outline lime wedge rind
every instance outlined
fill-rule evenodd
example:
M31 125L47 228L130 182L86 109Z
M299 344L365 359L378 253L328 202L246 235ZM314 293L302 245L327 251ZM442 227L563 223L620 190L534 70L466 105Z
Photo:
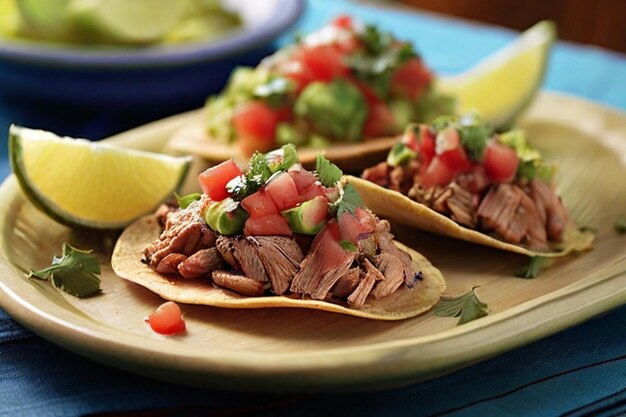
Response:
M556 37L556 27L553 21L544 20L531 27L511 43L491 55L463 73L457 75L442 77L437 81L438 91L457 97L458 113L462 114L479 109L483 119L499 129L505 129L513 125L515 121L534 99L545 78L550 53Z
M61 138L49 132L24 128L12 125L9 130L9 155L11 167L25 195L31 203L53 219L64 225L75 228L104 229L120 229L144 214L153 211L163 202L172 196L173 192L179 190L190 168L191 157L175 157L133 149L121 148L106 144L96 143L83 139ZM115 220L82 217L76 215L48 197L50 188L44 189L37 186L38 179L31 176L24 160L24 140L30 141L31 146L38 142L52 141L61 143L61 147L71 146L84 148L85 151L98 160L98 154L117 153L128 159L149 159L153 164L167 166L167 172L174 172L176 176L173 184L160 192L148 195L149 203L134 208L122 217ZM103 207L115 200L109 193L99 194L96 186L88 197L90 202L100 203ZM83 176L84 181L98 183L98 179L89 177L89 173L72 173L70 169L64 178L71 178L71 174L77 177ZM52 160L45 168L58 171L66 169L73 164L56 165ZM67 183L72 180L66 180L58 187L68 187ZM133 180L124 177L123 181L128 182Z

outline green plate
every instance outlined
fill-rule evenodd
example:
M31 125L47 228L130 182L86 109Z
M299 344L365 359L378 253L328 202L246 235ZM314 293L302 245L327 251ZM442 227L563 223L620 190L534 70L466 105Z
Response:
M13 177L8 178L0 188L0 306L22 324L55 343L105 364L164 380L199 386L242 390L279 391L376 389L403 385L443 375L559 331L626 302L626 237L615 234L612 223L626 212L626 114L575 98L543 92L521 122L535 145L561 166L557 179L564 200L576 223L598 230L594 250L560 259L533 281L513 277L511 272L528 261L525 257L401 227L394 230L400 240L427 256L446 276L448 295L462 294L476 285L479 297L490 305L490 316L456 327L457 319L437 317L431 312L413 319L396 322L380 322L324 312L292 309L231 310L183 304L188 333L170 338L155 335L143 321L163 300L147 290L113 275L108 260L116 236L72 232L44 216L26 201ZM103 294L89 299L77 299L40 282L26 279L27 270L46 266L54 254L58 254L64 241L96 249L103 263ZM171 134L194 120L192 112L147 125L110 139L124 146L162 150ZM203 164L196 160L193 169L201 169Z

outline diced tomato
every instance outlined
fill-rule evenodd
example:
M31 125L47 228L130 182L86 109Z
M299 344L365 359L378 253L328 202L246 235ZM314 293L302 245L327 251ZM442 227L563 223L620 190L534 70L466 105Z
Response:
M361 233L361 224L356 216L348 212L344 212L339 216L338 221L338 225L340 233L341 240L346 240L355 244L358 242L358 238Z
M171 301L168 301L157 308L155 312L151 313L146 320L154 332L165 335L170 335L181 332L186 331L186 325L183 319L182 312L179 306L175 303Z
M281 107L274 109L273 109L276 119L277 124L283 122L289 122L293 121L294 118L293 113L293 108L290 106L284 106L286 107Z
M291 236L292 232L286 219L280 214L272 214L261 217L251 217L247 219L244 228L244 235L249 236L276 236L280 235L285 236Z
M371 213L367 210L361 207L357 207L355 213L355 214L361 225L362 233L370 233L374 231L377 221Z
M367 137L379 137L388 135L394 132L395 128L395 120L393 115L389 108L384 103L380 102L375 104L370 104L367 118L363 128L363 134Z
M452 127L448 127L438 133L436 139L436 152L441 160L443 162L452 170L457 173L461 172L465 172L471 169L471 163L467 157L460 140L460 136L457 130Z
M515 177L519 162L519 159L514 149L492 140L486 147L484 156L483 165L488 176L493 182L511 182Z
M264 188L274 203L277 209L281 211L294 207L301 201L295 184L292 178L287 172L283 172L271 180L269 184Z
M412 129L407 129L404 133L400 141L414 151L418 152L419 148L419 145L416 132Z
M349 260L352 255L341 247L340 243L340 235L338 226L336 221L330 221L314 239L311 250L317 250L321 260L320 272L323 274L329 270L345 263Z
M466 180L465 185L471 193L479 193L485 189L489 184L490 182L488 178L484 167L476 163L466 175Z
M226 186L229 181L238 176L242 175L242 172L232 159L229 160L207 169L198 176L198 180L203 191L212 201L220 201L229 196L226 187Z
M251 101L240 106L233 115L232 122L236 132L239 146L246 155L250 155L257 150L262 152L267 151L275 147L275 130L278 122L278 118L276 114L269 106L262 102L258 101Z
M300 202L308 201L314 198L319 196L323 197L327 202L328 200L326 188L319 184L313 183L308 187L302 190L299 195L300 199Z
M453 179L455 172L445 163L441 160L439 156L435 156L423 173L421 173L421 179L422 185L426 188L438 185L446 185Z
M413 100L417 99L431 82L433 77L431 72L427 69L419 58L411 58L406 63L396 70L392 77L391 84L391 89L392 93Z
M273 201L264 189L258 191L245 198L241 201L241 205L251 217L261 217L273 214L279 214L279 211L276 207Z
M339 15L333 19L331 23L336 26L345 29L351 29L352 27L352 17L348 15L345 15L341 14L343 15Z
M361 80L357 78L352 76L347 76L348 80L357 87L365 99L369 106L380 103L381 101L380 97L377 94L368 84Z
M280 65L278 71L286 77L293 81L295 85L296 93L300 93L307 85L314 81L313 73L299 60L295 59L290 59Z
M317 181L317 178L315 174L302 168L298 165L299 169L289 169L288 173L294 181L297 191L300 192L311 185Z
M294 52L294 59L300 61L304 67L311 73L313 80L318 81L329 82L338 77L343 77L349 73L348 67L343 62L341 53L332 45L320 45L312 47L303 47Z
M421 156L421 160L423 165L428 166L434 157L436 153L435 149L436 147L436 143L434 134L430 130L430 128L426 125L421 125L420 128L419 151Z

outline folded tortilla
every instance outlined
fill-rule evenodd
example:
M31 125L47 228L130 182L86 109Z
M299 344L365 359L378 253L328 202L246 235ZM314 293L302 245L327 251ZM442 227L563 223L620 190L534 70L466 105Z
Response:
M150 215L138 220L126 228L118 240L113 252L111 261L113 269L117 275L142 286L168 300L189 304L195 304L227 308L303 308L320 310L377 320L400 320L416 316L431 309L438 301L446 286L442 273L419 253L396 241L396 245L411 255L415 271L421 271L422 279L417 281L413 288L402 287L390 295L379 300L369 297L362 308L354 309L347 306L319 300L290 298L286 296L272 296L250 297L242 295L224 288L213 286L210 280L190 279L161 275L140 261L144 248L159 237L162 229L154 216Z
M559 257L575 251L582 251L591 248L594 238L594 234L590 232L582 232L572 223L567 225L562 242L557 243L551 242L551 252L540 252L531 250L521 245L511 244L479 231L468 228L457 223L445 215L441 214L425 205L417 202L398 192L387 189L369 181L351 176L347 176L343 179L354 186L368 208L377 215L412 227L466 241L528 256Z

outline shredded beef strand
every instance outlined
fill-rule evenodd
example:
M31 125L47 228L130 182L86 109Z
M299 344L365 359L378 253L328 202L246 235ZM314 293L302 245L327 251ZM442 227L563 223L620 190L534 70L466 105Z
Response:
M265 292L264 283L247 277L242 275L237 274L221 270L212 271L212 280L217 285L231 290L243 295L250 296L261 296Z

